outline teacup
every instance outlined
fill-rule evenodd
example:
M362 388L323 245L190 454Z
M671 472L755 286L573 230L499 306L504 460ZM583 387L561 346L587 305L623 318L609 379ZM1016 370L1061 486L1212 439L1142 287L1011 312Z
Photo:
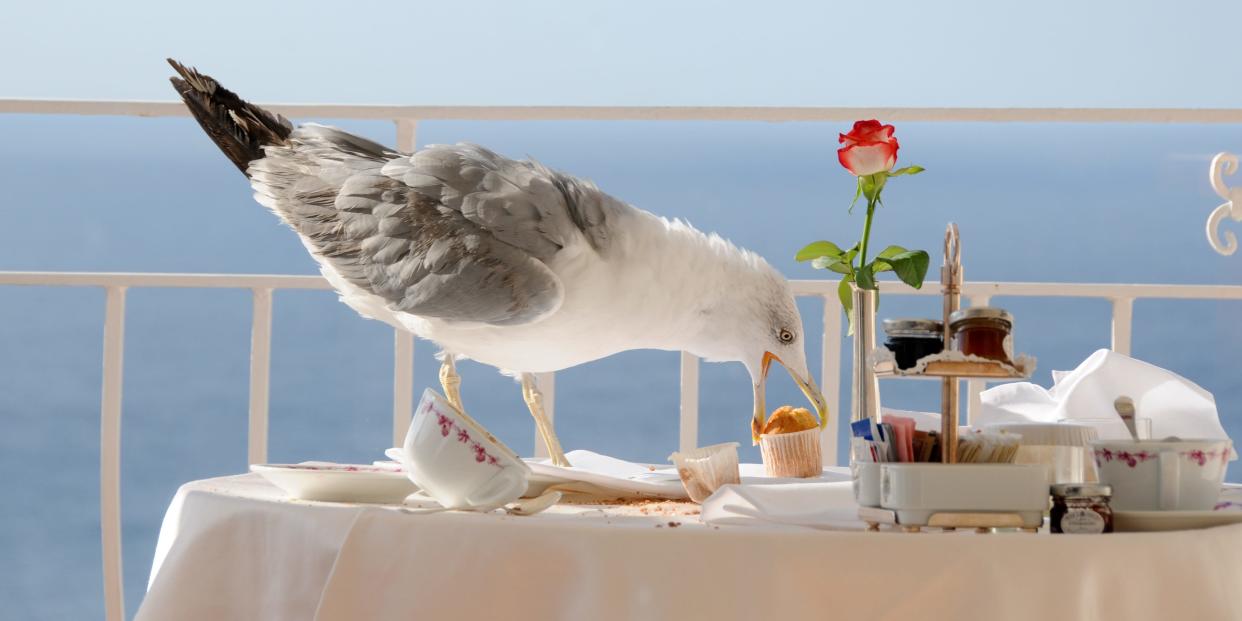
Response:
M413 418L403 446L403 457L408 477L425 492L446 508L454 509L491 510L518 499L526 489L531 470L516 454L465 413L458 410L436 391L426 389Z
M1113 490L1111 505L1115 510L1211 510L1217 501L1228 463L1232 455L1232 443L1228 440L1193 440L1097 440L1090 443L1098 470L1100 481L1109 484Z

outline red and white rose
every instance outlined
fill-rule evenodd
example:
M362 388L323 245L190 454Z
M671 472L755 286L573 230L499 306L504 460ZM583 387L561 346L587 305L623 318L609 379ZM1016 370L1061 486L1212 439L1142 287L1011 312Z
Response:
M850 207L851 211L858 200L865 197L867 206L862 239L848 249L826 240L812 242L799 251L795 258L799 261L811 261L814 268L830 270L843 275L838 287L838 296L850 320L851 334L853 330L854 316L852 312L852 288L878 290L876 275L890 270L903 282L916 289L921 287L930 262L928 253L921 250L908 250L900 246L890 245L873 257L869 254L872 223L877 207L882 204L881 194L890 178L922 173L924 169L918 165L895 169L899 147L893 126L872 119L856 121L849 132L839 135L838 157L840 164L856 177L856 192Z
M849 133L839 135L839 143L845 145L838 150L838 157L841 164L854 175L860 177L891 170L896 163L899 144L894 135L894 126L881 124L878 120L861 120L856 122Z

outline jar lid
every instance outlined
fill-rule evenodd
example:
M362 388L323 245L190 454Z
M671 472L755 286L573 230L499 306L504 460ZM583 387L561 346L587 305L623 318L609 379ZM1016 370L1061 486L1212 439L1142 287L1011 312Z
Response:
M988 319L994 319L1006 322L1012 325L1013 321L1012 315L1006 311L1002 309L994 307L971 307L961 309L950 314L949 318L950 324L956 324L962 320L987 318Z
M1099 483L1063 483L1051 485L1051 491L1052 495L1062 497L1108 497L1112 495L1112 490L1111 485Z
M943 324L940 320L919 318L893 318L883 320L883 330L890 336L943 336Z

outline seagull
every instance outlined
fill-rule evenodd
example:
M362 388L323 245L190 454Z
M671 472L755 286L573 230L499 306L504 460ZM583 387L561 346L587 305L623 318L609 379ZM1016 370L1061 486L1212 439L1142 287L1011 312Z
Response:
M760 256L692 226L633 207L601 191L592 182L549 169L537 162L512 160L474 144L434 145L406 154L332 127L309 123L295 127L286 118L245 101L208 76L168 58L177 75L169 78L186 106L210 138L249 180L256 199L295 232L344 303L364 317L382 321L434 343L441 349L440 383L450 404L463 411L456 360L473 359L515 377L553 464L569 466L544 407L534 374L562 370L631 349L685 351L708 361L740 361L748 370L753 387L752 440L757 441L765 420L765 384L773 360L785 367L826 425L828 409L807 368L803 324L789 283Z

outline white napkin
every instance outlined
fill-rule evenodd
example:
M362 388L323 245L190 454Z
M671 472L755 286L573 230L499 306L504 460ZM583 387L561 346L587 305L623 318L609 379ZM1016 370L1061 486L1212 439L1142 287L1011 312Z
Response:
M1229 438L1221 425L1212 394L1190 381L1168 370L1106 349L1099 349L1071 372L1053 371L1054 386L1049 390L1031 383L1016 383L997 386L981 393L982 408L970 423L977 427L1006 422L1056 422L1067 419L1100 419L1117 417L1112 402L1124 394L1134 399L1138 418L1151 418L1152 438L1175 436L1187 439L1224 439Z
M790 483L762 485L727 485L720 488L701 505L701 518L704 523L715 525L754 525L770 523L825 529L861 529L862 525L857 516L858 506L853 495L851 481Z

